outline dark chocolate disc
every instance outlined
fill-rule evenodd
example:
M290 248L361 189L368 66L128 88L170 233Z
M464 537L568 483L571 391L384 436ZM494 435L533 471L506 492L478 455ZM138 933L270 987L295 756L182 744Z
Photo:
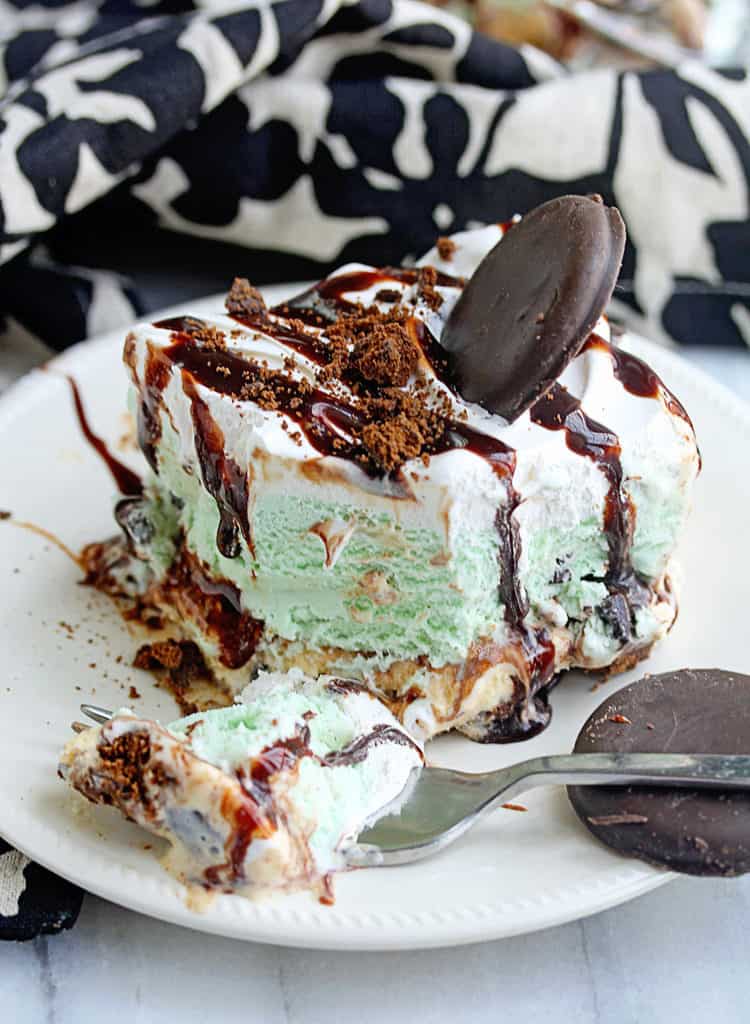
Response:
M750 792L648 787L591 787L568 786L568 795L579 818L598 839L622 853L689 874L731 876L750 871ZM686 669L645 678L622 689L602 704L584 724L575 745L576 752L749 754L750 750L750 676L713 669L697 670Z
M625 227L618 210L605 206L598 197L564 196L545 203L524 216L484 258L463 291L447 321L440 342L451 354L451 370L461 395L512 422L555 382L571 359L577 354L609 301L619 273L625 242Z

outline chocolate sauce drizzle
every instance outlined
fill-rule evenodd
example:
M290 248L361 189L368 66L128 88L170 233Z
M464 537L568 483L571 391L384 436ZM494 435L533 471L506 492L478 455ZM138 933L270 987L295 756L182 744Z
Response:
M322 756L315 754L310 745L311 733L308 725L297 725L294 735L290 738L276 741L252 759L249 777L243 779L243 785L262 799L270 797L270 778L280 771L292 769L296 762L303 757L310 757L321 767L333 768L350 766L363 762L373 748L383 743L391 743L412 748L422 757L421 749L403 730L380 722L371 731L356 738L346 746Z
M545 730L553 717L553 709L549 702L549 694L559 680L561 673L550 677L546 683L534 684L530 690L526 691L521 682L516 680L510 713L502 716L490 716L486 724L484 734L479 738L480 742L495 744L504 744L525 741L532 738Z
M495 731L493 742L515 742L531 738L541 732L549 725L553 713L549 701L549 693L559 680L560 674L555 674L555 646L544 627L533 627L520 623L516 627L526 661L529 678L525 697L515 704L511 715L497 723L502 731L502 737Z
M335 678L328 680L325 688L330 692L342 695L359 694L364 693L371 694L372 692L365 684L351 679L344 679Z
M608 353L612 359L614 375L629 393L639 397L654 398L662 397L669 411L685 421L694 433L693 424L687 412L675 395L669 390L653 369L635 355L609 343L594 331L584 345L583 350L598 348Z
M298 724L292 737L276 741L262 750L260 754L252 758L249 774L239 773L244 787L261 801L267 801L270 797L270 778L281 771L291 770L301 758L309 757L322 767L333 768L344 767L362 763L374 747L384 743L391 743L412 748L422 757L421 748L402 730L384 723L378 723L371 731L356 738L348 744L321 757L314 752L310 746L311 734L308 724Z
M178 316L167 318L154 322L153 326L159 329L167 330L173 333L185 334L191 336L200 336L207 329L207 325L205 321L199 318L187 315L178 315Z
M353 407L317 388L313 388L302 396L296 388L290 388L286 395L278 394L278 409L299 425L310 443L321 454L352 458L361 451L352 437L352 429L363 425L364 421ZM253 381L259 379L261 368L253 360L231 351L211 352L196 346L190 338L179 338L163 352L171 362L183 369L183 376L218 393L236 398L240 397L244 388Z
M553 715L548 700L549 691L556 685L560 674L555 674L555 646L546 628L542 626L531 626L522 622L513 622L510 627L509 644L512 648L507 660L517 659L519 650L523 658L523 665L513 677L513 693L510 700L489 711L481 713L463 730L474 740L491 744L516 742L530 738L546 728ZM484 663L480 653L478 669L481 674L492 663ZM460 708L460 695L455 710Z
M608 484L604 513L604 527L609 550L609 577L619 579L629 569L629 551L632 538L634 509L628 499L623 496L621 487L623 475L620 458L621 450L618 436L605 426L590 418L581 408L580 401L570 394L565 387L557 383L530 409L531 421L549 430L564 430L567 445L570 450L593 461L600 469Z
M208 866L202 873L208 885L216 887L227 885L231 887L231 883L245 878L244 864L249 846L255 835L265 836L274 830L252 798L246 797L233 808L226 799L222 799L221 812L229 822L230 814L233 819L226 862L221 864Z
M161 436L160 406L162 394L168 384L170 372L170 366L161 349L149 344L144 374L144 379L140 388L140 401L138 406L137 427L139 446L153 472L158 474L158 461L156 457L156 447Z
M143 484L140 477L111 453L103 439L94 433L89 424L78 385L72 377L68 376L67 379L71 388L76 413L80 428L86 440L104 462L109 470L120 492L124 495L140 495L143 490Z
M419 269L386 267L381 269L354 271L327 278L306 291L271 309L275 315L292 317L315 326L324 326L335 322L341 314L355 311L359 304L343 297L349 293L364 292L382 283L393 282L412 285L418 281ZM437 271L436 285L446 287L463 287L463 279Z
M267 836L278 828L276 810L272 799L270 780L277 772L293 769L300 758L311 755L309 726L298 725L293 736L279 740L265 748L250 761L249 771L242 767L235 773L247 796L238 806L231 808L222 805L222 813L227 820L233 817L227 861L221 864L211 866L204 871L204 877L210 885L216 886L241 880L245 877L244 864L248 849L255 835Z
M452 394L458 395L458 386L450 366L448 353L442 346L425 322L413 316L408 323L408 329L413 339L417 344L437 380L446 386Z
M354 765L364 761L373 747L383 743L394 743L414 748L422 758L421 750L415 742L402 731L382 722L343 748L320 757L310 747L311 735L308 724L297 724L293 735L270 744L250 760L249 770L242 767L237 771L237 776L248 798L232 809L222 806L222 813L228 821L231 813L233 820L227 862L204 869L204 878L211 885L227 884L244 878L244 863L250 843L256 834L266 835L279 827L271 789L271 779L281 771L293 771L300 760L309 756L323 767L332 768Z
M183 546L168 571L162 585L165 591L174 591L179 597L179 601L170 601L178 608L187 604L193 617L200 622L208 635L216 642L220 662L229 669L238 669L246 664L254 652L262 631L262 623L242 608L240 591L231 581L211 575L203 568L202 563Z
M505 618L514 625L520 622L528 611L528 601L520 581L518 569L521 552L520 536L514 513L520 501L520 496L513 487L512 480L516 465L516 452L502 441L479 431L462 422L453 422L448 426L442 442L436 448L436 453L456 449L466 450L482 458L505 484L507 492L507 501L498 508L495 519L495 525L499 538L499 565L500 573L499 586L500 598L505 607Z
M232 313L232 318L271 337L315 363L322 365L328 361L327 343L315 333L304 329L305 324L315 328L322 328L336 322L342 314L358 312L359 304L343 297L348 293L369 289L381 283L394 282L412 285L418 281L418 269L385 268L381 270L356 271L325 279L306 291L272 308L269 315L253 317ZM436 371L448 377L447 355L423 321L411 316L406 324L428 360ZM463 279L436 271L436 285L458 288L463 286ZM182 332L178 317L155 325Z
M589 458L598 466L608 484L605 500L603 525L608 547L609 556L607 572L601 580L610 589L610 598L602 605L605 616L623 643L631 638L632 609L648 602L648 586L638 578L632 567L630 558L635 521L635 507L622 488L623 477L620 442L616 434L584 413L578 400L557 382L530 410L531 421L550 430L565 430L566 445L576 454Z
M284 739L279 739L264 749L252 759L248 778L240 778L244 786L262 801L269 801L271 795L270 778L281 771L292 769L300 758L314 755L310 746L311 736L309 726L297 724L294 736Z
M316 334L305 329L303 319L299 317L286 322L268 315L252 317L240 314L229 314L232 318L242 325L270 337L316 364L323 365L328 361L327 343Z
M414 748L421 755L421 751L415 742L403 731L395 727L382 723L377 725L368 733L357 738L349 744L337 751L332 751L323 758L321 763L328 767L339 767L357 764L365 760L372 748L383 743L389 743Z
M249 477L226 452L223 432L213 418L206 404L198 395L195 380L189 372L182 371L183 390L191 402L191 413L195 430L195 445L205 487L215 500L219 513L219 524L216 537L217 548L225 558L236 558L240 553L240 532L254 558L254 547L248 514L249 492Z

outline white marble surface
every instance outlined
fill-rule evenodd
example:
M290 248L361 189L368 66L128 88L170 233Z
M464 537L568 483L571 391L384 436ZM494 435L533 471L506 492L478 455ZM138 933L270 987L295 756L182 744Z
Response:
M215 938L150 920L89 895L76 927L70 932L24 944L0 944L0 1020L18 1024L86 1024L107 1018L137 1024L212 1022L219 1024L359 1024L545 1020L543 1024L664 1024L715 1021L725 1024L748 1024L750 1008L746 992L750 965L746 928L750 915L750 877L734 881L681 879L645 897L591 918L538 934L452 950L391 954L348 954L291 950ZM685 355L750 401L750 354L693 350ZM6 353L0 353L0 386L19 371L28 353Z

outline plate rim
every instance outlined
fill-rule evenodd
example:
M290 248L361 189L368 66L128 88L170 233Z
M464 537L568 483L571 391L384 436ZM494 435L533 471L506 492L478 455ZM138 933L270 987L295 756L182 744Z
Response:
M643 895L677 877L674 873L611 854L620 861L620 869L575 886L542 887L531 896L508 902L475 904L444 910L397 912L343 911L335 906L321 910L315 900L303 909L272 900L250 901L227 895L217 895L206 913L196 913L186 905L185 887L161 869L153 877L122 863L91 857L88 874L76 859L77 840L18 807L0 792L0 815L3 836L23 854L62 877L111 902L161 920L203 932L276 945L327 950L403 950L457 946L529 933L583 918ZM629 331L623 338L624 346L656 364L656 371L684 378L689 374L691 386L701 392L702 398L742 427L750 439L750 407L721 383L673 351ZM33 369L11 384L0 397L0 432L23 410L34 391L45 387L38 367ZM126 326L83 340L43 365L64 371L121 342ZM193 308L221 307L222 293L190 301ZM23 832L24 815L43 842L27 844ZM153 319L173 315L185 307L185 301L147 315ZM277 294L297 288L296 283L264 286L264 291ZM46 851L58 851L58 860Z

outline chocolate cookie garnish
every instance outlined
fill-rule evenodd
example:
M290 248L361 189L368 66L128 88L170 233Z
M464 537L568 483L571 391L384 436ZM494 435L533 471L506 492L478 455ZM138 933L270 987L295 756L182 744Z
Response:
M451 368L461 395L512 422L555 382L572 358L577 354L608 303L619 273L625 242L625 226L617 209L605 206L599 197L564 196L541 205L524 216L485 257L469 281L446 322L441 341L450 354Z
M731 876L750 871L750 792L636 786L620 787L568 787L568 795L579 818L598 839L622 853L689 874ZM748 754L750 750L750 676L713 669L697 670L686 669L645 678L628 686L603 703L586 722L576 741L575 752Z

